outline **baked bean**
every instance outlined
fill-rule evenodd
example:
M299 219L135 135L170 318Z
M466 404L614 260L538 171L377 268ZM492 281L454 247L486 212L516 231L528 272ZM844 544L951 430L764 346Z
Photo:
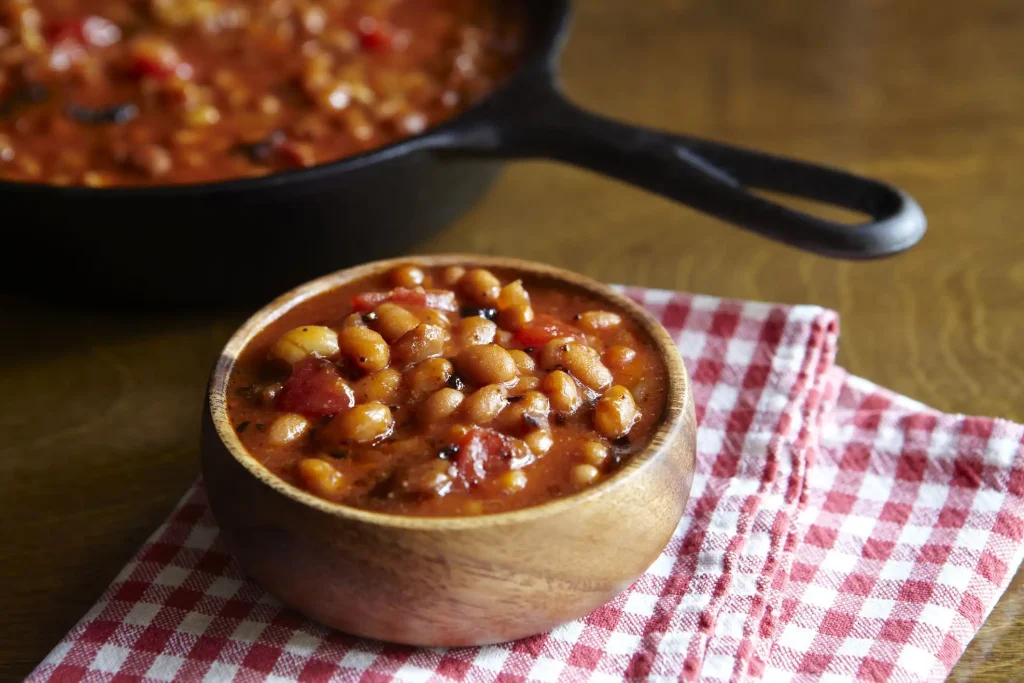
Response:
M357 313L351 313L342 320L340 327L344 328L347 327L366 327L366 324L361 314Z
M598 432L607 438L613 439L626 435L630 430L640 415L633 397L629 390L624 387L617 385L609 389L597 402L594 409L594 425Z
M522 374L533 372L536 368L536 363L530 355L519 349L514 349L509 351L518 370Z
M592 465L588 464L581 464L573 467L572 474L573 483L578 487L582 488L590 485L597 479L600 473L598 469Z
M528 376L521 376L517 381L515 385L516 389L522 392L534 389L540 386L541 381L538 377L526 375Z
M621 316L615 313L607 311L588 311L580 314L578 322L580 327L585 330L592 332L598 332L618 327L622 322Z
M430 357L442 355L447 335L446 331L439 326L422 323L404 335L396 342L393 348L393 355L396 360L403 364L415 363Z
M267 94L260 97L258 101L258 108L261 113L269 117L273 117L280 113L282 107L282 103L280 99L272 95Z
M492 321L479 316L474 316L463 319L458 326L458 340L461 345L466 346L489 344L494 341L495 334L497 330L496 324Z
M442 268L421 268L421 276L393 270L367 277L367 286L346 285L303 308L313 320L325 320L337 334L338 353L328 361L305 356L285 378L286 365L266 357L266 349L293 341L285 335L262 339L240 357L230 382L232 422L244 445L285 479L336 503L396 514L440 516L496 513L541 503L599 483L644 449L659 425L667 398L666 368L635 322L623 315L616 324L598 298L560 287L523 288L517 279L498 289L496 305L485 305L472 296L474 280L487 281L479 269L459 274L461 280L444 292ZM401 116L413 106L396 83L385 84L365 110L372 113L383 101ZM361 372L353 357L365 345L382 347L388 364ZM514 332L501 325L502 316L522 306L536 308L536 318ZM260 434L287 410L289 414L278 429L290 440L276 446ZM334 469L344 475L336 490L331 483ZM328 380L345 384L343 398ZM299 474L299 467L312 467L310 476ZM344 77L332 69L333 82ZM299 465L306 459L323 463Z
M500 311L498 319L502 327L508 330L517 331L521 329L534 320L535 316L533 308L528 304L517 304Z
M14 159L15 153L15 149L10 137L6 135L0 134L0 162L8 162Z
M338 440L343 442L370 443L385 437L390 433L394 425L394 420L389 408L381 403L372 402L354 406L335 417L324 430L325 438L329 440Z
M374 329L389 343L393 343L417 326L420 322L418 318L403 307L390 302L385 302L376 307L374 319L369 324Z
M393 368L388 367L367 375L356 381L353 387L356 403L368 403L373 402L391 405L398 403L402 381L401 373Z
M412 288L423 285L425 276L423 270L415 266L409 265L404 266L400 266L391 271L390 276L390 280L394 286L401 287Z
M603 390L611 384L613 380L611 373L601 361L600 356L592 347L576 342L568 344L563 356L562 363L566 370L586 386L597 391Z
M221 112L213 105L205 104L186 111L184 117L185 124L191 127L202 127L216 125L221 119Z
M501 412L501 424L502 428L513 430L522 428L524 426L536 427L546 423L550 409L550 402L546 395L538 391L531 390L524 393L519 400L512 402Z
M132 166L152 177L156 177L164 175L170 171L173 165L173 160L170 153L164 148L158 145L148 144L135 149L129 156L129 160Z
M509 352L502 347L494 344L471 346L460 352L456 359L456 364L460 372L469 379L479 384L503 383L513 380L517 374L517 366Z
M447 329L451 326L451 323L447 316L444 312L434 309L427 309L423 315L423 319L422 322Z
M104 187L110 185L110 181L106 175L100 172L94 171L87 171L81 175L82 184L91 187Z
M297 466L297 475L306 488L320 497L331 498L335 496L341 491L344 481L343 475L327 462L319 459L307 458L299 462Z
M540 366L545 370L551 370L563 367L565 354L568 350L570 344L576 341L570 337L556 337L547 342L542 349L540 355Z
M528 477L526 473L519 469L515 470L510 470L501 475L499 479L499 484L504 491L508 493L513 493L523 489L528 484Z
M636 358L636 351L628 346L617 345L609 348L605 351L602 357L604 363L610 367L619 370L623 369L631 363Z
M286 413L277 417L271 425L268 432L268 440L272 445L279 446L291 443L306 433L310 426L309 421L304 417L300 415L292 413Z
M581 449L584 461L589 464L595 466L599 466L605 462L609 454L607 446L601 442L595 441L585 441Z
M463 424L454 424L449 430L449 439L452 441L457 441L465 437L473 427Z
M529 306L530 302L530 298L523 285L521 280L516 280L501 288L497 300L497 305L499 309L507 309L516 306Z
M341 353L361 369L366 372L372 372L382 369L388 365L390 360L390 351L388 345L379 333L366 327L348 327L342 329L338 334L338 342Z
M405 382L414 397L418 397L438 391L444 387L452 375L453 367L451 362L443 358L429 358L414 365L405 372Z
M454 472L452 464L443 460L433 460L408 468L399 479L398 486L403 493L410 493L420 496L443 496L453 484Z
M30 155L22 153L15 156L15 165L20 172L26 177L31 178L38 178L42 173L42 164L34 157Z
M537 429L528 434L524 439L525 442L532 452L538 456L546 454L553 444L553 438L550 431L546 429Z
M498 329L495 335L495 342L507 348L510 343L511 345L513 338L512 333L506 330L502 329Z
M461 407L462 414L469 420L480 425L488 423L495 419L508 404L506 388L500 384L490 384L479 389L475 392L467 396Z
M454 287L466 273L466 269L460 266L448 266L442 271L441 280L444 285L450 287Z
M443 388L430 396L420 405L419 414L426 423L435 423L446 419L454 413L464 401L465 397L460 391L450 388Z
M474 269L469 271L459 280L458 284L461 291L472 303L482 306L495 306L502 286L499 279L486 269Z
M323 326L310 325L292 329L280 337L271 350L271 354L289 363L293 364L310 355L329 358L339 354L339 346L338 335L334 330Z
M563 371L556 370L545 377L542 381L542 387L548 395L551 408L558 413L567 415L575 412L580 406L582 402L576 382L570 375Z

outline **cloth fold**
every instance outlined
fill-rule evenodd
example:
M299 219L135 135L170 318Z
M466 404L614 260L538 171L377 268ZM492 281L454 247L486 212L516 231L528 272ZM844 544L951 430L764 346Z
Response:
M658 290L620 288L654 314L673 336L691 376L698 421L698 464L687 513L661 556L629 590L588 616L532 638L484 648L428 649L389 645L346 636L305 620L246 579L223 548L199 481L94 605L27 680L454 681L691 680L712 681L943 680L1024 560L1024 427L1000 420L944 415L835 367L838 317L824 308L733 301Z

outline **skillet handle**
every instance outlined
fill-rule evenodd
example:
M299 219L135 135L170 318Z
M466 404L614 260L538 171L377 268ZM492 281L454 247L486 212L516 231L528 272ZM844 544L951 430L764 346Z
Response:
M835 169L711 141L626 124L584 110L567 101L558 91L548 90L519 101L513 111L490 111L488 125L454 142L454 147L520 158L539 157L563 161L636 185L767 237L822 255L852 259L878 258L902 251L920 241L926 229L926 218L915 200L902 190L882 182ZM747 190L762 189L831 204L867 214L873 220L856 225L831 221L781 205Z

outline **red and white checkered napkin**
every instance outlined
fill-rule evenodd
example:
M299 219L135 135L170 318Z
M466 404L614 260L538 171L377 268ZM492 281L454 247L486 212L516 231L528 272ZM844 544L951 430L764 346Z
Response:
M497 646L446 650L393 646L345 636L305 620L245 579L223 549L199 483L126 567L97 604L40 665L28 680L531 681L682 679L709 681L907 681L943 679L1018 569L1024 549L1024 428L1004 421L944 415L857 378L833 366L838 324L833 312L810 306L787 307L633 289L626 292L648 307L674 335L691 374L699 422L698 469L687 514L663 554L628 591L589 616L539 636Z

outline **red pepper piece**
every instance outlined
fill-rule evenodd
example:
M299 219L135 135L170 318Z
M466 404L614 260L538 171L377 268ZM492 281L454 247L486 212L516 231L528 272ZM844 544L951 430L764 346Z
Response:
M358 312L367 312L372 310L382 303L388 301L401 305L429 308L451 312L457 310L454 292L446 290L424 290L399 287L387 292L367 292L356 295L352 298L352 308Z
M106 47L117 43L121 37L121 31L117 25L110 21L98 16L89 16L71 19L55 20L48 23L44 30L44 36L52 46L66 41L76 43L82 46Z
M284 411L316 416L331 415L351 407L354 403L353 391L341 378L335 365L326 360L310 356L300 361L293 366L291 377L286 381L278 398L278 408Z
M547 314L539 314L533 321L516 332L515 340L524 347L537 347L542 346L552 339L559 337L569 337L582 340L583 336L580 330Z
M152 76L160 78L165 78L175 74L183 63L180 55L174 45L161 38L145 36L135 39L131 45L130 54L130 71L137 76Z
M387 24L373 17L365 16L358 22L358 33L362 47L367 50L381 52L390 50L392 43L394 33L391 27Z
M44 35L47 41L52 45L67 41L77 42L82 45L86 43L84 31L84 19L59 20L55 20L48 23L44 30Z
M316 162L314 149L311 144L290 140L285 140L274 147L274 152L284 163L293 168L302 168L314 166Z

